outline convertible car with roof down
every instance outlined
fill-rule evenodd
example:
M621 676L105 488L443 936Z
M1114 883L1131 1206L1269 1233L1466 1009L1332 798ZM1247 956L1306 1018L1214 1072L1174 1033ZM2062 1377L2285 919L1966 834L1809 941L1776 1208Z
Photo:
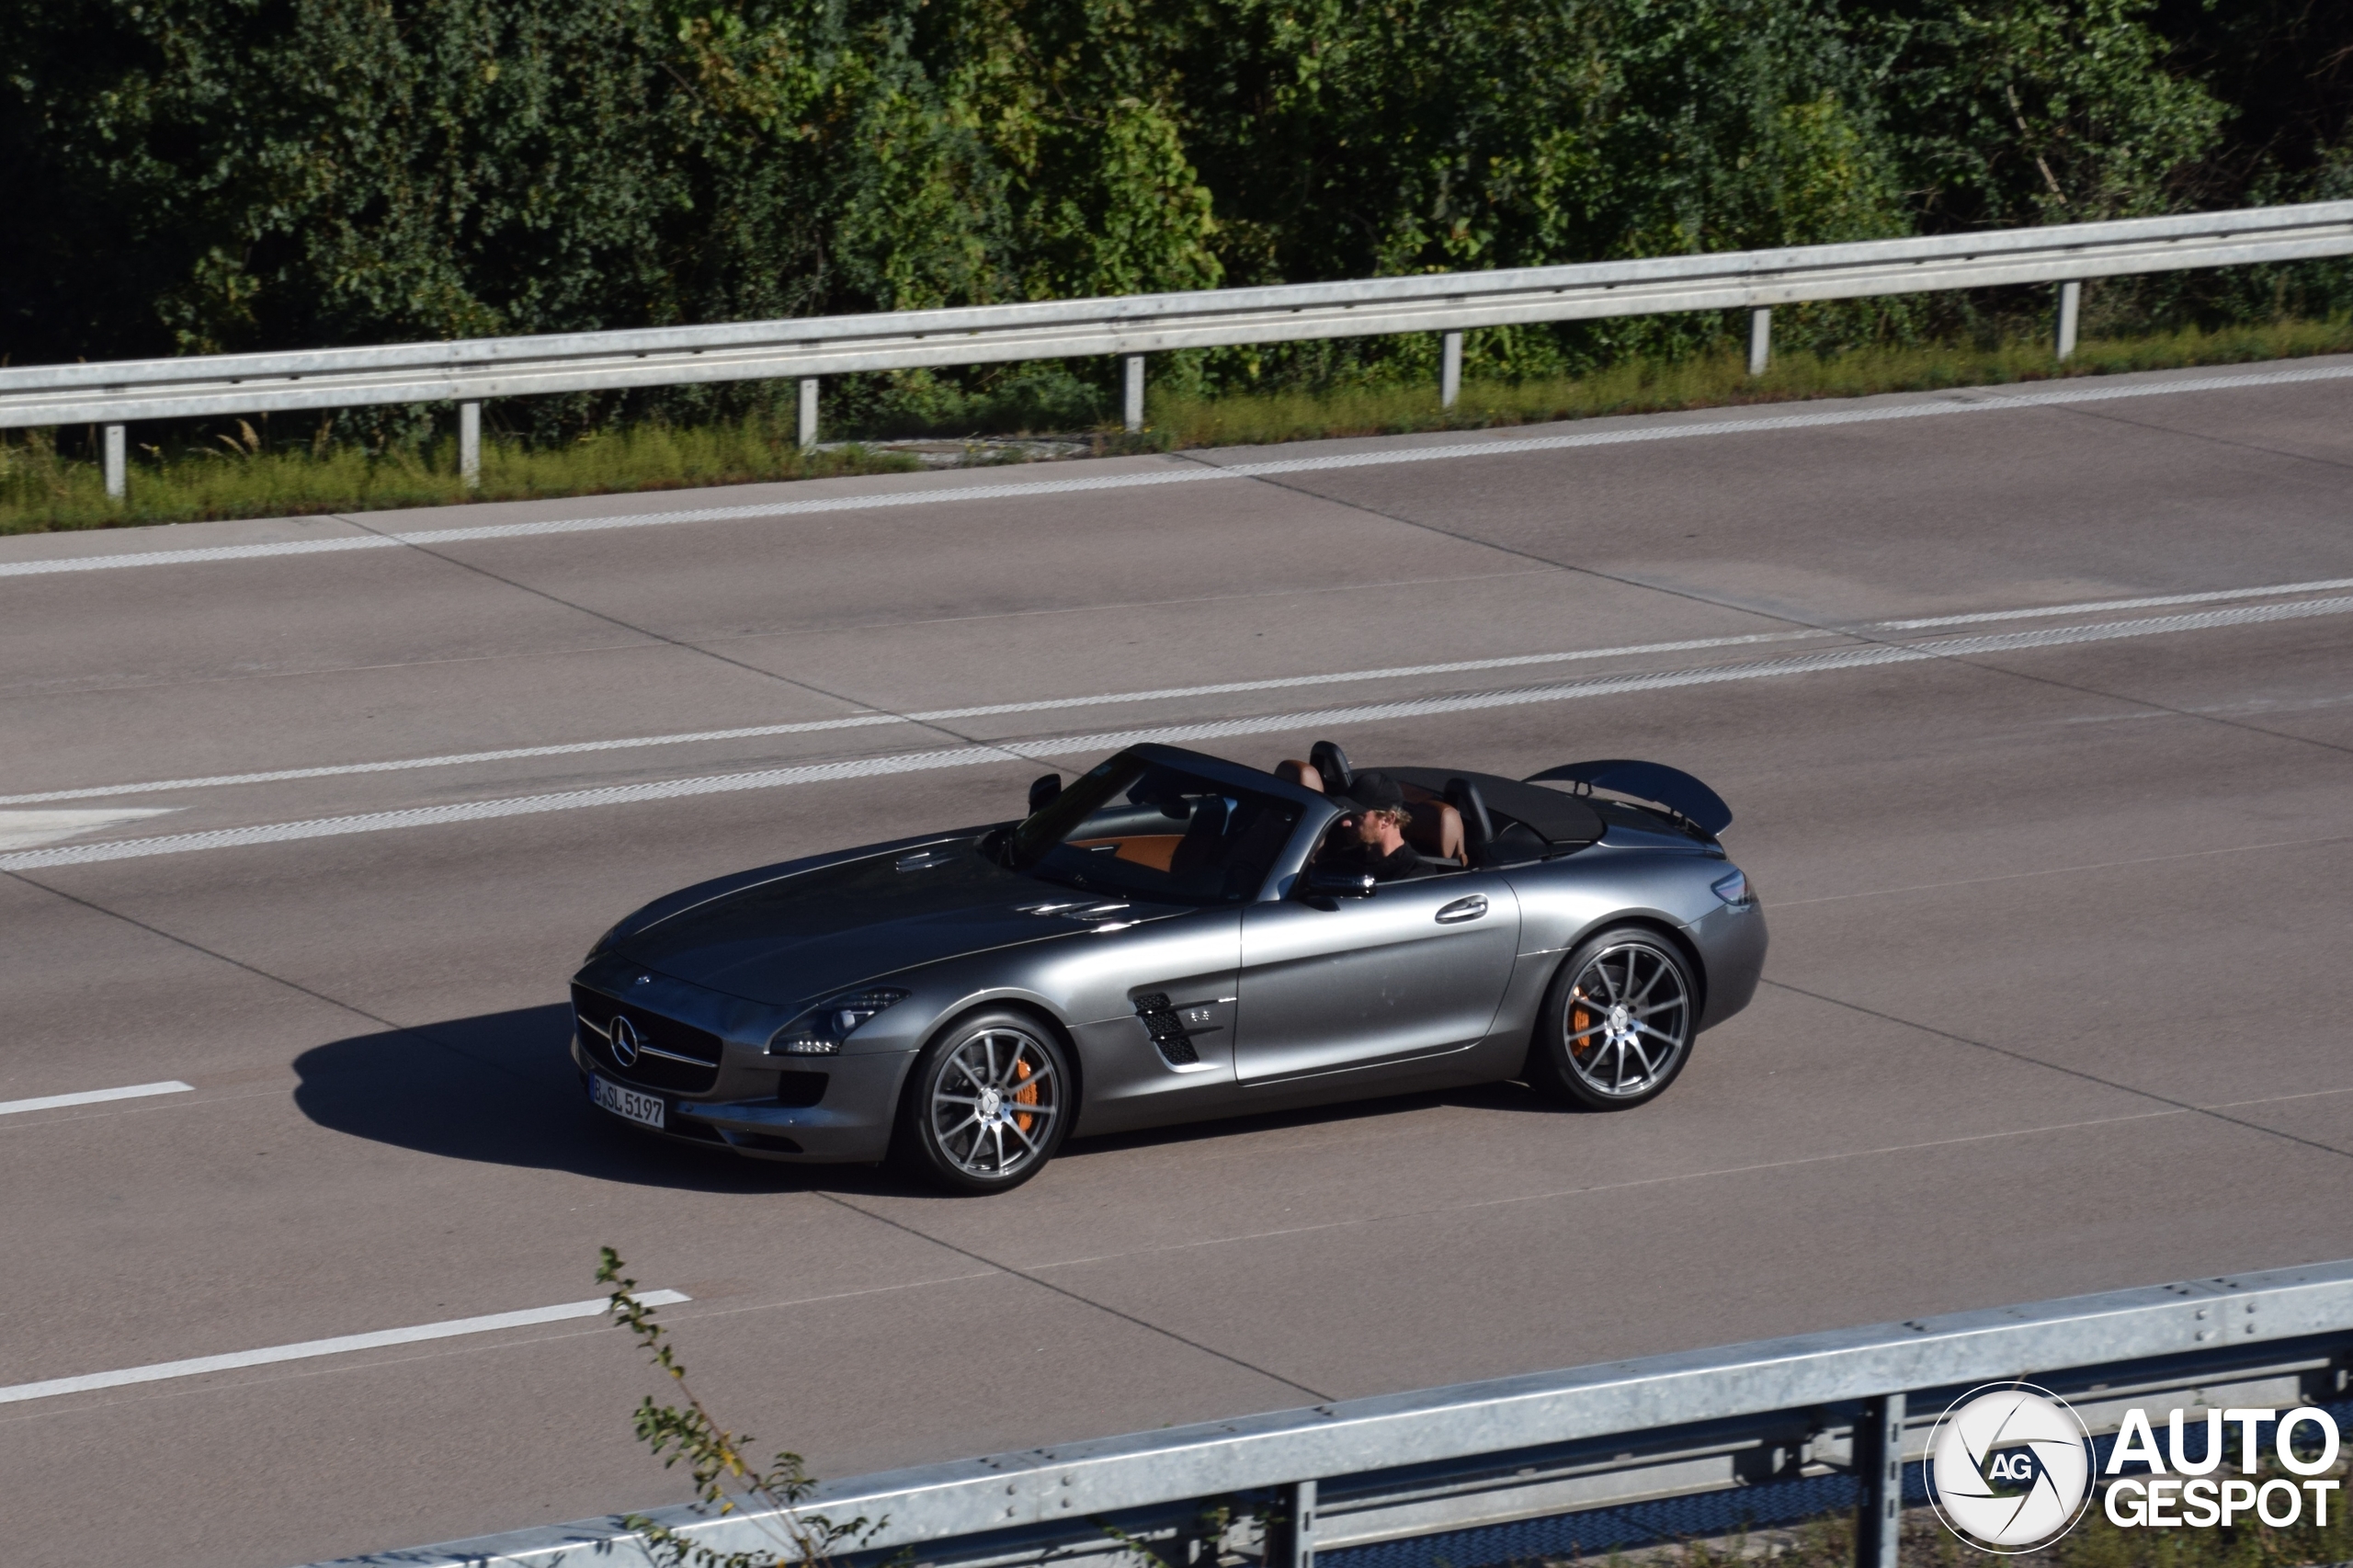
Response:
M766 1158L813 1162L898 1161L954 1191L996 1192L1028 1180L1073 1136L1511 1078L1590 1110L1631 1108L1662 1093L1684 1068L1699 1033L1750 1002L1768 944L1756 892L1719 843L1732 812L1697 778L1657 763L1609 759L1556 767L1522 780L1457 768L1382 769L1381 826L1414 846L1407 874L1380 881L1348 858L1359 817L1349 790L1374 788L1333 744L1268 772L1166 745L1132 745L1065 786L1051 774L1031 786L1028 817L762 867L678 892L628 915L599 939L574 980L574 1059L594 1106L654 1132Z

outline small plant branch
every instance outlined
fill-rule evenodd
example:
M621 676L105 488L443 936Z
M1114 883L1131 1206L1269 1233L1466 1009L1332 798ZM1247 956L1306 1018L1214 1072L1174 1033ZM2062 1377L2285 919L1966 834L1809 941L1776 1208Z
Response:
M672 1381L681 1403L658 1403L651 1395L642 1398L632 1418L636 1435L668 1469L684 1462L694 1483L699 1508L716 1517L741 1516L756 1525L776 1545L723 1553L644 1515L630 1515L625 1523L644 1538L657 1560L678 1568L779 1568L787 1563L829 1568L845 1541L855 1550L886 1521L859 1517L842 1523L801 1508L816 1487L799 1454L779 1450L763 1470L745 1457L754 1438L724 1428L693 1392L656 1310L638 1296L638 1284L614 1248L603 1247L596 1278L611 1289L608 1309L615 1323L631 1333L650 1362Z

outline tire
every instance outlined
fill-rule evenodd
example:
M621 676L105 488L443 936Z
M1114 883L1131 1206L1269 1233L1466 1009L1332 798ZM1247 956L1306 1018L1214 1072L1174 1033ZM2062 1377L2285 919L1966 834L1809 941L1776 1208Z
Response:
M1644 927L1620 927L1603 932L1580 944L1562 964L1546 995L1530 1045L1527 1073L1534 1086L1565 1102L1594 1110L1623 1110L1653 1100L1671 1085L1689 1057L1699 1000L1688 962L1670 940Z
M926 1047L910 1074L894 1142L902 1162L917 1176L954 1193L984 1194L1011 1190L1031 1178L1058 1152L1075 1112L1074 1080L1066 1052L1053 1030L1029 1013L992 1010L961 1018Z

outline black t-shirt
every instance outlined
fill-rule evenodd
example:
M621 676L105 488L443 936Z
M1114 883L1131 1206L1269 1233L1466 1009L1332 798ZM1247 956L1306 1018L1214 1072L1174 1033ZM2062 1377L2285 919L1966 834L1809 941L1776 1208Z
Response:
M1379 852L1375 846L1359 841L1350 841L1336 847L1327 857L1324 863L1342 872L1369 872L1379 881L1395 881L1419 874L1426 869L1426 864L1412 846L1401 843L1397 848L1385 854Z

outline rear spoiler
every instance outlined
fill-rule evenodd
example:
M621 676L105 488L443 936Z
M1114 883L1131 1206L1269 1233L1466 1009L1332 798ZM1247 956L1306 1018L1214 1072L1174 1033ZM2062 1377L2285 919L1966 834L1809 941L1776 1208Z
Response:
M1659 763L1630 759L1605 759L1567 764L1529 776L1525 782L1571 782L1584 787L1584 792L1599 789L1660 805L1710 835L1718 835L1733 821L1730 808L1710 787L1686 772Z

